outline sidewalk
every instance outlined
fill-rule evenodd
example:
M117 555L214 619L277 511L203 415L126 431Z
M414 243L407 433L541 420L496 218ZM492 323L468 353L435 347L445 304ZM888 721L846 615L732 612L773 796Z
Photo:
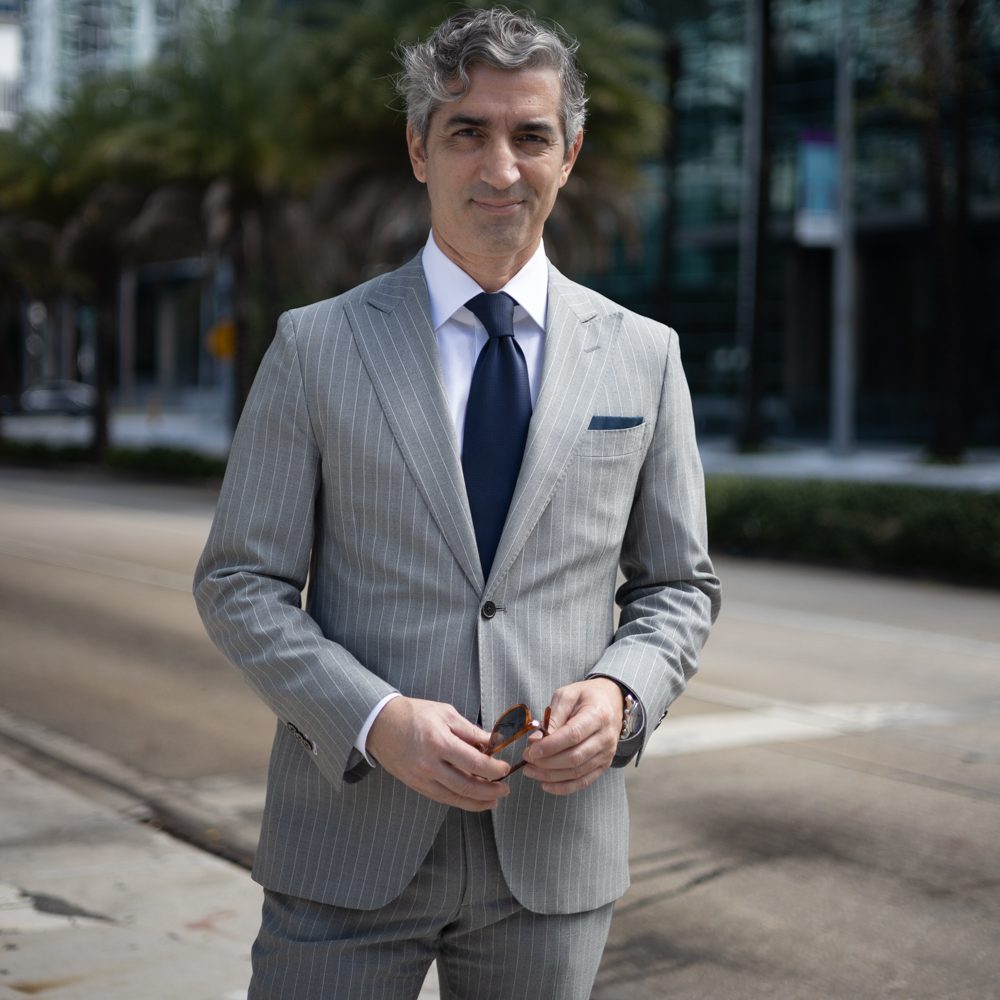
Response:
M59 1000L244 1000L250 973L249 952L259 919L260 891L243 870L150 828L139 816L92 801L0 754L0 999L9 1000L36 994Z
M982 491L1000 491L1000 450L979 449L970 451L962 463L954 465L929 463L920 447L911 446L863 445L850 455L836 456L824 445L775 442L764 451L754 454L740 454L729 441L710 438L699 442L705 473L762 477L916 485Z
M246 1000L250 971L250 950L259 922L262 893L244 869L153 828L146 820L146 811L131 798L110 792L99 803L17 762L0 745L0 1000L22 1000L26 996L43 996L49 1000ZM440 996L436 972L432 967L419 1000L435 1000Z

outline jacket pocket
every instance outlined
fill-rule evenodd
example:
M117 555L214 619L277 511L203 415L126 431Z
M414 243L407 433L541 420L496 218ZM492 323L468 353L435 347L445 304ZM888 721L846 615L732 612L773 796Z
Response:
M646 435L647 425L643 422L630 426L605 429L589 429L582 434L576 451L579 456L596 457L614 457L628 455L642 448Z

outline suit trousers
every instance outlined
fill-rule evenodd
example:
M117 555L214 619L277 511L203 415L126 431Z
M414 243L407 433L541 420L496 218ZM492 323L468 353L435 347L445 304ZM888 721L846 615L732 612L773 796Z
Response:
M448 815L422 866L400 897L373 911L343 908L265 890L262 925L253 949L253 976L247 1000L415 1000L432 962L437 960L442 999L451 1000L508 1000L512 997L542 996L556 1000L586 1000L591 992L610 927L613 903L585 913L545 915L528 911L512 897L501 872L489 813L467 813L453 808ZM405 836L405 831L394 830L386 836Z

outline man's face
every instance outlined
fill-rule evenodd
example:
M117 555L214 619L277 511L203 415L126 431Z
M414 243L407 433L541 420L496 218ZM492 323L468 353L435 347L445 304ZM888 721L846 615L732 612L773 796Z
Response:
M426 140L407 129L407 142L416 179L427 184L435 237L441 249L461 266L491 261L526 261L535 250L559 189L566 183L582 142L582 131L567 147L560 118L560 82L555 69L504 70L478 65L470 70L471 87L462 99L441 105L432 115Z

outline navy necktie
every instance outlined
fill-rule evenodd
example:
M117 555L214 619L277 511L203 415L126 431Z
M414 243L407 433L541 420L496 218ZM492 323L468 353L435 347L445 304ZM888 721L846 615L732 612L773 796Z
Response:
M464 426L462 464L483 574L488 578L518 477L531 415L531 398L526 362L513 334L514 299L502 293L480 293L465 304L486 327L489 338L479 355L473 372Z

